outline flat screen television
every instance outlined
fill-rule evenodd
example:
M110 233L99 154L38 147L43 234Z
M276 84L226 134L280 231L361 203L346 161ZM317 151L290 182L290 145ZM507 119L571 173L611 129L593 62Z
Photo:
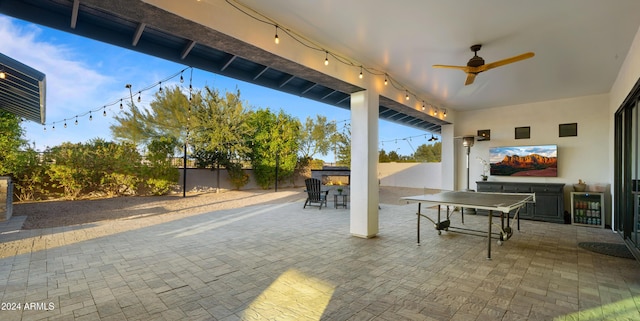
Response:
M540 177L557 177L557 145L535 145L531 146L518 146L496 147L490 148L490 174L497 176L517 176Z

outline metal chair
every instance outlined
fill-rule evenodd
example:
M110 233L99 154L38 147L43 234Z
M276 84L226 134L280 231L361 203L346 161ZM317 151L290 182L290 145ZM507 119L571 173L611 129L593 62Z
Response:
M320 179L310 178L305 180L306 189L305 191L308 195L303 208L306 208L307 205L312 206L319 206L319 209L321 209L323 204L327 207L327 200L328 190L322 190L322 185Z

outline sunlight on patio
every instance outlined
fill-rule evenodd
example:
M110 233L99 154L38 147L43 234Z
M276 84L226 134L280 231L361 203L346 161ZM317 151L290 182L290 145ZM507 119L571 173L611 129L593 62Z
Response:
M636 320L640 319L640 296L636 296L630 298L593 308L577 312L554 318L554 321L567 320L579 320L583 321L596 320Z
M175 230L161 235L167 235L176 234L172 237L177 238L188 236L192 236L200 233L218 228L232 223L278 209L288 205L287 203L272 206L258 210L251 208L216 219L210 221L184 228Z
M181 211L175 211L153 216L134 218L128 218L102 221L91 223L74 225L58 228L49 228L37 230L37 235L7 241L3 241L3 235L13 235L17 234L33 235L32 232L21 230L9 231L0 235L0 259L30 253L71 245L85 241L131 231L183 219L188 216L205 214L209 212L188 214L184 215ZM183 229L175 238L197 234L255 216L285 206L287 203L270 206L260 210L245 210L228 215L221 220L215 220ZM293 192L283 192L272 199L284 198L293 194Z
M273 283L254 300L244 312L242 320L320 320L322 315L328 304L336 288L329 283L313 277L308 276L294 269L290 269L278 277Z

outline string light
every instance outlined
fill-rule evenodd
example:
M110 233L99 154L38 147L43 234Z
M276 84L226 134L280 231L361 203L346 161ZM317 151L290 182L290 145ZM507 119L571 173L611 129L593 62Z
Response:
M422 109L423 111L427 108L425 106L425 102L423 99Z
M278 27L276 24L275 29L275 36L274 40L275 44L279 44L280 41L278 35Z
M361 65L360 70L359 78L362 79L363 79L363 69Z
M444 117L447 117L447 111L448 110L444 109L443 114Z
M240 3L235 0L225 0L226 3L247 16L261 23L272 26L276 29L274 40L277 44L279 41L278 33L280 30L291 37L295 41L301 45L309 49L322 52L325 52L325 59L324 63L327 67L329 63L328 56L330 55L339 62L345 65L356 67L360 66L362 76L358 76L363 78L362 70L366 69L371 74L378 76L384 76L384 84L388 86L389 82L393 87L400 91L404 90L406 93L406 100L409 100L409 94L413 95L417 100L421 100L419 96L408 90L408 88L401 83L395 80L392 76L385 72L372 68L367 67L353 61L348 58L341 56L326 49L292 30L283 27L270 18L260 13L255 10Z
M162 85L162 81L160 81L159 84L159 93L162 93L163 91Z
M184 79L182 74L181 72L180 79L180 83L184 83Z
M98 108L99 109L90 110L81 114L74 115L75 119L74 124L77 125L79 124L79 118L89 114L89 121L93 120L92 112L99 112L102 108L102 113L104 117L107 117L107 113L106 108L118 104L122 110L124 107L124 102L125 98L118 98L118 99L108 104L106 104ZM141 92L149 90L159 85L161 87L162 82L164 82L179 76L184 79L183 73L187 68L191 68L191 78L193 75L193 67L187 67L176 73L166 78L161 81L150 86L144 88L138 92L138 102L142 101L141 100ZM71 119L73 118L68 117L60 121L55 121L48 124L43 124L43 130L47 132L47 125L51 125L51 129L55 130L56 123L63 123L63 127L67 129L67 120ZM127 84L125 87L130 89L130 95L127 99L131 99L131 101L133 106L133 97L131 91L131 85ZM192 84L189 84L190 90L192 89Z
M414 138L423 138L428 140L426 141L437 141L438 139L439 138L435 137L433 133L431 133L432 137L429 139L427 139L427 135L425 134L418 135L401 138L397 138L381 141L380 140L380 145L384 147L384 143L393 143L397 144L399 140L400 141L404 141L411 142L413 137Z

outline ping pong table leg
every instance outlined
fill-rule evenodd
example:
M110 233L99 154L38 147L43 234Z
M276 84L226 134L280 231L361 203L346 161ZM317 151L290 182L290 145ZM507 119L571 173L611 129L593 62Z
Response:
M418 203L417 223L417 245L420 245L420 225L421 207L421 203Z
M437 223L436 228L438 231L438 235L441 235L440 225L441 219L441 206L439 203L438 208Z
M489 210L489 224L487 237L488 239L487 256L487 260L491 260L491 243L492 223L493 211L491 210Z
M499 240L502 241L503 241L503 237L505 229L504 219L504 215L505 216L503 212L500 213L501 225L501 235ZM509 213L507 213L507 227L508 225L509 217Z

